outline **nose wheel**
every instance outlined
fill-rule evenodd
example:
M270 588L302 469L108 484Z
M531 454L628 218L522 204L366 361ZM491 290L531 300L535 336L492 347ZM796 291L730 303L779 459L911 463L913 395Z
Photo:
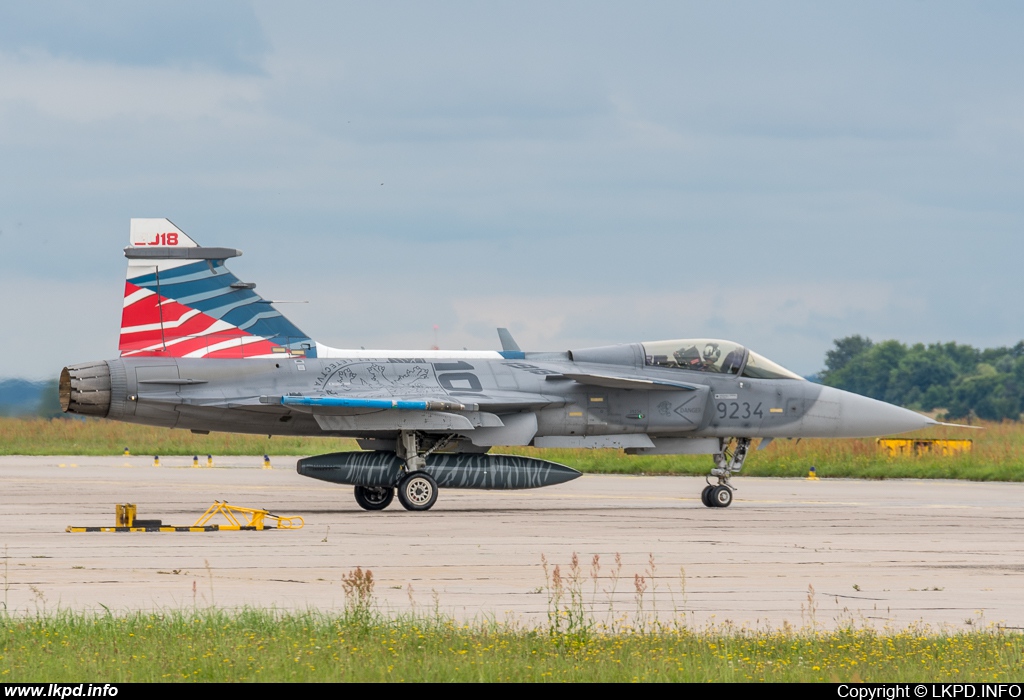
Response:
M732 503L733 497L733 493L731 488L723 484L716 485L710 483L702 492L701 499L703 504L708 507L727 507Z
M707 507L727 507L732 504L734 488L730 485L730 480L733 475L740 473L750 445L750 438L735 439L735 447L732 439L721 439L721 452L714 455L715 466L711 471L710 476L717 478L717 484L708 484L702 492L701 497L702 503Z
M707 507L714 507L712 502L709 499L711 491L715 488L715 485L709 484L702 490L701 496L701 500L703 504Z

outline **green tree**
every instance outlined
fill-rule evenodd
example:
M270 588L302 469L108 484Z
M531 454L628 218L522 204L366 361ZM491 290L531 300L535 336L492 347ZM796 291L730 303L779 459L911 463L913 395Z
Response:
M938 345L944 354L957 363L961 374L969 374L975 371L978 364L981 360L981 353L976 349L968 345L959 345L954 342Z
M891 374L888 390L885 397L887 401L906 406L918 405L925 410L931 410L937 406L946 406L949 387L959 375L958 364L944 353L940 345L933 345L926 348L923 344L916 344L910 348Z
M907 346L894 340L876 343L857 334L834 341L835 347L826 354L826 368L821 374L822 382L827 385L896 404L929 411L945 407L949 418L963 418L971 415L990 420L1019 419L1024 411L1024 340L1011 347L980 349L954 342Z
M947 415L951 418L963 418L973 414L982 419L998 421L1006 419L1019 420L1021 412L1021 396L1020 387L1014 376L998 372L991 364L983 363L978 365L976 373L962 377L953 385Z
M871 346L855 355L840 369L823 373L822 380L824 384L881 400L886 400L889 393L890 381L900 362L907 353L907 348L896 340L888 340Z
M870 349L873 345L872 341L859 335L855 335L839 339L834 341L835 349L827 351L825 363L826 369L823 376L831 372L836 372L843 369L853 358Z

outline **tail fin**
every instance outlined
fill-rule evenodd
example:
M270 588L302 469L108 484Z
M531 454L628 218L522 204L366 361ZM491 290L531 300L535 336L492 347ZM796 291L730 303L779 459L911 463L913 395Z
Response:
M201 247L167 219L131 219L130 245L123 251L128 260L119 348L122 356L204 357L209 358L263 358L289 356L316 357L316 344L265 300L253 291L255 284L241 282L224 265L226 259L241 255L240 251L228 248Z

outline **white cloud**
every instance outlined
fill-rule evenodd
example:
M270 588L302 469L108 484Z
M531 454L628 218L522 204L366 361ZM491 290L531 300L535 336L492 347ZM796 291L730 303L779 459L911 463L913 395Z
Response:
M226 74L212 71L194 71L171 67L144 67L102 63L92 63L34 52L17 54L0 53L0 72L5 77L0 83L0 109L6 112L25 110L72 124L123 121L136 124L155 119L176 122L215 118L221 120L226 127L239 120L250 120L254 109L258 111L267 79L256 76ZM7 132L7 140L18 135Z

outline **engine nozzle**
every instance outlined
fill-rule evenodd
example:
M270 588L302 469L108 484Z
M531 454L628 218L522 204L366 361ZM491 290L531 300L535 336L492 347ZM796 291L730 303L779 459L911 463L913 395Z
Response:
M59 381L59 397L62 410L66 413L71 413L104 417L108 415L111 405L111 379L109 365L105 362L93 362L62 368Z

